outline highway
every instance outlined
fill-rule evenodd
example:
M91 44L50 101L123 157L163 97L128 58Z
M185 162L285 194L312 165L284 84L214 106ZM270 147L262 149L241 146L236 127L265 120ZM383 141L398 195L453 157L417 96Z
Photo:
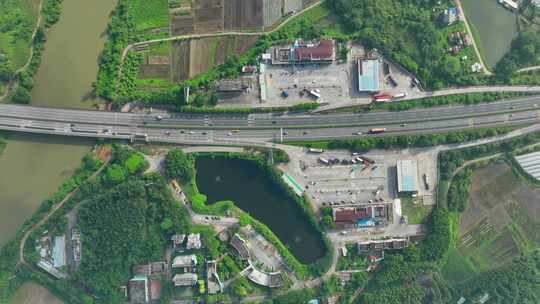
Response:
M387 128L386 134L400 134L429 133L469 128L534 123L538 122L540 115L540 97L526 97L496 102L464 106L455 106L421 109L397 112L371 112L352 114L315 115L301 114L181 114L129 113L35 107L9 104L0 104L0 130L101 138L110 138L187 144L264 145L268 142L280 142L284 140L308 140L365 137L371 128Z

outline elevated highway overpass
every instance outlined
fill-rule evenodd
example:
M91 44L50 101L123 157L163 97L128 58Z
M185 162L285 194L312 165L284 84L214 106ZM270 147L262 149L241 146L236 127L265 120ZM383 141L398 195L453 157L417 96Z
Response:
M348 114L314 115L304 114L174 114L127 113L35 107L9 104L0 104L0 130L55 135L133 140L165 143L219 145L264 145L269 142L279 142L283 140L308 140L350 138L358 137L357 132L365 134L372 128L387 128L387 134L429 133L470 128L536 123L540 117L540 97L526 97L509 100L463 106L452 106L412 110L397 112L375 112Z

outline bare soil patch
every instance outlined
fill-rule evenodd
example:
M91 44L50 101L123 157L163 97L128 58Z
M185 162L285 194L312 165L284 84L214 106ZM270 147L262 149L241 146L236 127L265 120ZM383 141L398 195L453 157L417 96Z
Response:
M263 25L263 1L245 0L225 0L225 16L224 20L226 29L240 29L261 28Z
M186 15L176 15L171 17L171 28L172 36L178 36L182 35L193 34L195 31L194 17L190 14Z
M138 78L141 79L169 79L170 77L170 65L168 64L143 64L139 66L139 71Z
M173 43L172 56L172 74L173 82L180 82L189 78L190 72L190 45L191 45L189 41L182 41Z

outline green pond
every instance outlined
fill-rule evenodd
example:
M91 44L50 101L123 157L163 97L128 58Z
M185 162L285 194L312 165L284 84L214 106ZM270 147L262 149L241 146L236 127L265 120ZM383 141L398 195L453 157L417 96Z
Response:
M498 0L462 0L463 9L471 27L472 27L480 41L480 48L485 61L488 66L494 67L499 60L507 53L510 48L512 39L517 36L518 32L515 14L496 2Z
M307 264L314 262L325 254L324 244L319 234L307 220L302 210L273 183L256 164L248 160L234 159L223 157L201 156L196 159L197 176L196 180L199 191L207 196L210 204L225 200L232 200L240 208L269 227L276 235L290 250L300 262Z

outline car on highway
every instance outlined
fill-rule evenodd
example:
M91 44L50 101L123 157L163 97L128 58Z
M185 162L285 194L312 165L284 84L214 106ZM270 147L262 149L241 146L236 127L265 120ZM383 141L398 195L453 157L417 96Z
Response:
M232 132L228 132L227 135L228 136L232 136L233 135Z
M354 133L352 134L354 135L363 135L363 132L359 131Z
M161 115L157 115L156 118L156 120L160 121L164 119L163 118Z
M170 131L166 131L165 134L166 135L168 136L172 134L171 133Z
M190 131L188 132L187 133L187 134L192 135L196 134L195 133L194 131Z
M404 123L399 126L403 127L406 127L407 125L408 124Z

